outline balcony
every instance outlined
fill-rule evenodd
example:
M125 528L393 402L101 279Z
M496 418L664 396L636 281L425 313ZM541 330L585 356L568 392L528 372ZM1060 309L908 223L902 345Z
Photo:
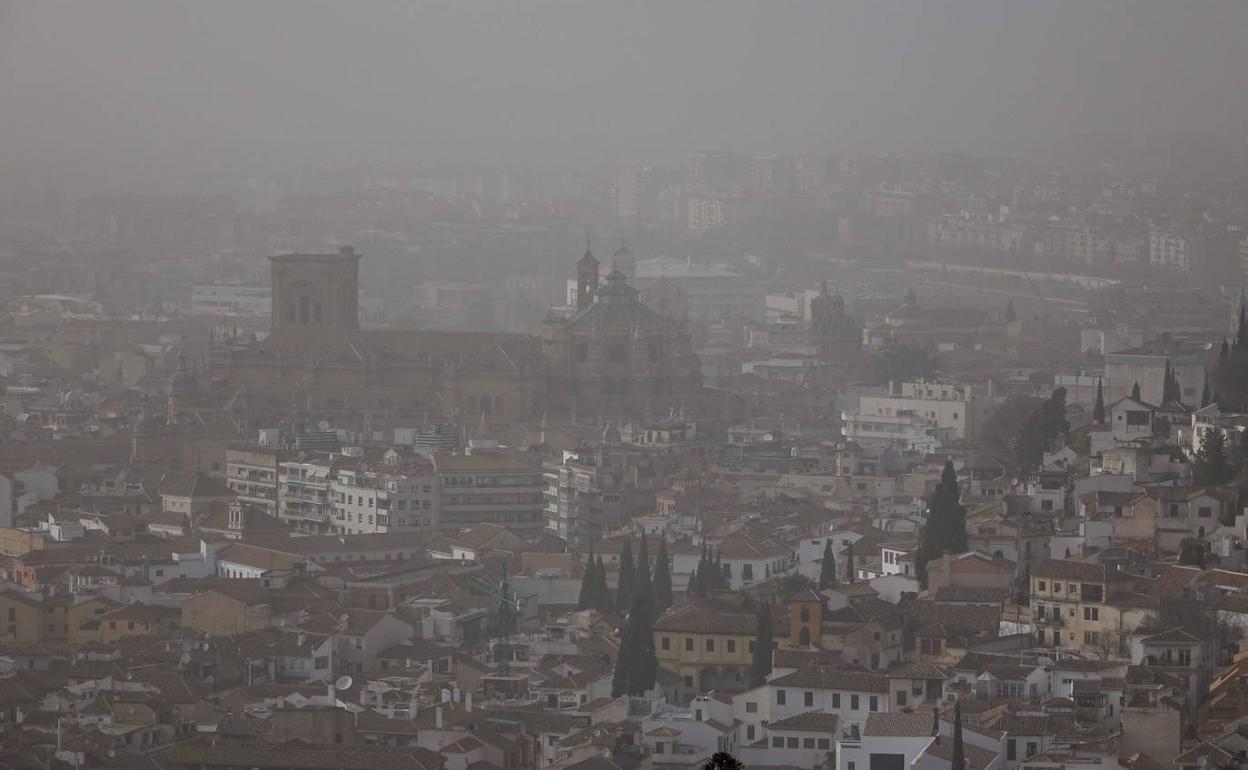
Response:
M1049 609L1038 607L1033 615L1034 622L1037 627L1044 627L1061 628L1065 626L1065 621L1060 611L1056 608Z

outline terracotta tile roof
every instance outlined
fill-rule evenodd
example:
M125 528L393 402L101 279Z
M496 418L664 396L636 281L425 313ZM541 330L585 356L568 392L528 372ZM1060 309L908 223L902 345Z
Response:
M882 674L821 666L800 669L792 673L775 678L768 682L769 686L868 692L888 693L888 678Z
M917 713L892 712L888 713L873 713L869 714L862 734L867 737L918 737L931 735L933 719L930 713Z
M836 734L839 723L839 715L816 711L809 711L769 723L768 730L812 731L817 732Z

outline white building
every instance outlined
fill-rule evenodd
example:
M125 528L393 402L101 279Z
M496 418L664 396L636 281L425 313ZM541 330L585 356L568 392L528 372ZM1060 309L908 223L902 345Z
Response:
M974 395L970 386L958 385L936 381L919 380L913 382L889 383L887 395L864 395L860 397L858 412L860 416L893 417L915 415L925 421L928 427L952 429L955 440L973 437L976 431L976 418L983 405Z
M268 286L207 284L192 286L191 315L246 316L244 317L267 317L271 311L271 290Z
M432 530L437 528L439 516L439 482L430 462L398 464L396 452L387 454L397 461L374 467L361 464L352 467L340 467L335 470L330 488L334 508L333 529L344 534L379 533L410 530Z

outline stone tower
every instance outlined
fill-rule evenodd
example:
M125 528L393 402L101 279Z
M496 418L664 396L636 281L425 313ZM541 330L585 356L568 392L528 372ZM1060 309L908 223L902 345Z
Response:
M600 268L599 263L592 253L588 242L585 254L577 263L577 309L581 310L591 305L598 290Z
M812 341L820 357L828 361L854 361L860 356L862 344L862 330L846 310L844 300L839 293L830 293L827 281L823 281L820 294L810 302L810 313Z
M344 246L335 254L283 254L270 257L272 276L271 330L279 349L293 351L324 347L340 340L347 332L358 328L358 269L360 257L351 246Z

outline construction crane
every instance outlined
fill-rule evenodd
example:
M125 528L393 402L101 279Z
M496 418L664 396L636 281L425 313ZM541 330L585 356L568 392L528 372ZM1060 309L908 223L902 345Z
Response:
M498 602L494 625L494 632L490 637L495 640L495 662L500 673L506 673L511 655L510 640L515 631L520 609L520 602L510 589L507 579L507 567L504 563L503 576L497 585L482 578L474 576L470 582L471 587L479 593L497 598ZM499 649L500 643L504 651L500 654Z

